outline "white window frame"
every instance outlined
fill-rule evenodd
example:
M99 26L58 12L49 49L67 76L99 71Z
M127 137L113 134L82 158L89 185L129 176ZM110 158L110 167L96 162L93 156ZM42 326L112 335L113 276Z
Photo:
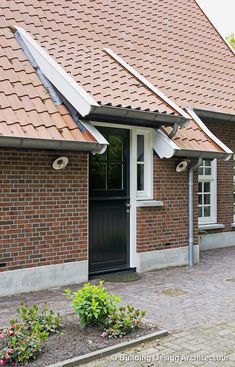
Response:
M135 151L136 173L135 172L136 178L136 196L137 200L149 200L153 198L153 158L152 135L152 131L149 129L142 129L136 128L133 135ZM144 136L144 164L143 162L144 168L144 190L137 190L137 164L138 166L137 157L137 136L140 135Z
M210 182L210 199L211 207L210 205L211 210L210 214L212 214L208 217L199 217L198 219L199 225L212 224L218 223L217 222L217 162L215 158L211 163L211 175L198 175L198 182Z

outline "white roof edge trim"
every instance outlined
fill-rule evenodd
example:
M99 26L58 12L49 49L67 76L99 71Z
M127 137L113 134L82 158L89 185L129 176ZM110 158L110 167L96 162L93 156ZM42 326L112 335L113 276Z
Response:
M20 35L29 51L32 55L42 72L48 79L59 91L72 105L83 117L89 114L92 105L98 105L94 98L87 93L59 64L33 39L31 35L22 28L17 26L14 26Z
M190 116L181 108L174 102L170 99L163 93L150 82L142 75L131 66L119 56L109 48L104 48L103 50L119 63L122 66L127 70L137 79L149 89L168 104L170 106L174 109L182 116L187 119L190 119Z
M154 129L153 138L153 148L160 158L168 158L168 159L174 156L176 152L177 151L181 150L165 133L160 130Z
M192 108L187 108L187 110L190 115L196 122L205 133L206 134L207 134L210 139L211 139L222 149L229 155L227 159L229 159L231 158L231 154L233 154L232 150L231 150L219 139L211 132L198 116L194 111Z
M81 122L84 127L85 127L87 131L89 131L99 144L105 145L109 145L108 141L104 138L104 137L92 123L88 122L86 122L82 120Z

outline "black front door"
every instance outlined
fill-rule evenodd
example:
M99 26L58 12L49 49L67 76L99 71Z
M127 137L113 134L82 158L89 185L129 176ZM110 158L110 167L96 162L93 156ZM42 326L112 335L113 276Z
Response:
M112 270L124 269L129 267L129 209L130 205L129 190L129 130L124 129L104 128L100 128L99 130L109 143L108 147L105 153L101 155L98 154L90 156L89 201L89 270L90 274L99 273Z

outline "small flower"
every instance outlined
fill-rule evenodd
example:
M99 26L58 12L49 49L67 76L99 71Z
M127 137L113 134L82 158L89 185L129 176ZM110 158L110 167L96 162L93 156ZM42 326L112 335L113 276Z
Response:
M12 324L11 327L11 329L15 329L16 328L16 324Z
M107 336L107 332L103 332L101 335L102 338L105 338Z
M14 335L14 331L10 330L8 332L10 336Z
M6 361L2 359L0 359L0 365L3 365L1 366L6 365Z
M3 333L0 333L0 339L4 339L4 337L5 337Z
M9 354L15 353L14 352L14 350L10 348L7 350L8 355Z

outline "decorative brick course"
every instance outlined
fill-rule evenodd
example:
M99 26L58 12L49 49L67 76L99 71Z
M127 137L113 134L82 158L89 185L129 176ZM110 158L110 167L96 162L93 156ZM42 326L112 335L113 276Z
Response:
M70 158L66 169L58 171L53 170L52 163L61 153L46 151L20 151L8 149L0 149L0 164L1 168L0 183L0 271L10 270L77 261L87 259L87 234L87 208L88 204L87 199L88 182L87 171L87 153L62 153Z
M153 171L154 199L163 201L164 207L137 208L137 252L144 252L186 246L188 245L188 175L187 170L181 173L176 173L175 169L177 164L183 159L177 158L173 158L170 160L163 160L154 155L153 166ZM198 224L197 197L197 175L194 173L194 223L195 243L197 243Z

